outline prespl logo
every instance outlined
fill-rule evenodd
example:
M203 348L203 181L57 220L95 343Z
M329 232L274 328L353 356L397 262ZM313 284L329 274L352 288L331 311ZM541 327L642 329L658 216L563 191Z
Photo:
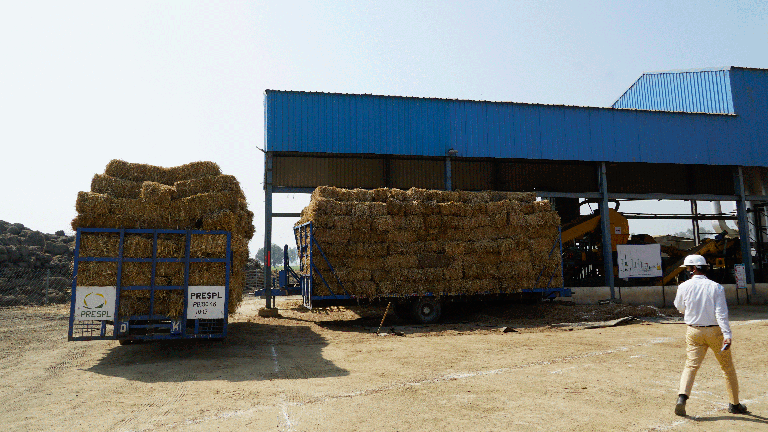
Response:
M99 309L104 307L107 303L106 299L103 295L99 293L91 292L84 297L83 302L83 306L87 309Z
M92 287L84 286L77 288L76 294L75 311L75 319L80 320L112 320L115 313L116 299L116 287Z

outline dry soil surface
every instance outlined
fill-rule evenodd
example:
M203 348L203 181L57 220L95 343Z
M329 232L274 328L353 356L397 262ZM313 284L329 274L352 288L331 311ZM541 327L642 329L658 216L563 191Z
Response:
M684 358L684 326L673 312L609 305L589 307L548 304L454 310L452 318L437 325L410 325L388 314L380 334L376 334L384 308L335 309L309 312L301 308L297 299L280 298L278 304L282 318L258 318L256 312L264 301L250 297L231 320L227 339L221 342L183 341L121 346L114 341L66 342L68 307L0 308L0 430L7 431L411 431L768 431L768 376L768 307L744 306L731 308L735 358L743 401L753 414L729 415L722 376L711 352L700 371L688 407L689 417L676 417L672 412ZM603 322L633 315L640 319Z

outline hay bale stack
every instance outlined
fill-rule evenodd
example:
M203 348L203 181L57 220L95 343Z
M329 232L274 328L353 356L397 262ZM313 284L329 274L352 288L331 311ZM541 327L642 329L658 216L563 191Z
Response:
M91 192L79 192L76 203L77 216L72 222L73 229L86 228L167 229L227 230L232 234L229 314L234 313L242 299L245 282L245 268L249 253L248 242L254 236L253 214L247 207L245 197L236 178L230 175L222 175L218 165L212 162L197 162L169 168L113 160L107 165L104 174L95 174L91 184ZM79 263L78 284L82 286L108 286L117 284L117 263L84 261ZM119 235L107 233L86 233L81 237L80 257L114 257L118 255ZM226 249L226 235L192 235L189 255L193 258L224 258ZM190 265L189 285L225 285L225 263L194 263ZM155 313L177 318L183 313L183 290L157 290L155 296ZM120 299L120 315L143 315L149 312L148 291L123 290ZM127 263L122 264L121 286L145 286L151 283L151 263ZM124 258L152 258L152 235L126 234L123 245ZM183 258L185 254L185 236L180 234L163 234L158 236L157 258ZM155 286L182 286L184 282L184 265L180 263L157 263Z
M336 272L338 279L331 274L325 261L314 248L312 258L335 294L342 294L346 291L354 295L370 297L432 293L442 295L489 293L508 293L530 288L562 285L559 248L550 257L550 250L558 239L559 216L551 208L548 201L536 201L535 193L442 191L411 188L407 191L395 189L352 190L318 186L297 225L312 221L315 236ZM320 295L330 294L320 280L315 276L316 293ZM297 246L305 246L308 239L299 237ZM309 266L309 257L305 256L302 265Z

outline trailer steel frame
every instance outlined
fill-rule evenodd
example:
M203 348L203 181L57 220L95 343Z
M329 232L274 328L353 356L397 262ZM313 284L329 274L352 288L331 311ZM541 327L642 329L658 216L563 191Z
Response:
M221 230L212 231L194 230L88 228L78 228L76 236L68 335L69 341L114 339L123 341L128 340L142 341L146 340L195 339L223 339L227 333L231 263L231 232ZM81 262L113 262L117 264L115 309L114 313L115 321L75 321L75 306L78 283L78 267ZM223 319L188 319L188 298L190 265L197 263L225 263L225 299ZM113 257L81 257L79 253L83 234L89 235L95 233L113 233L119 235L118 254ZM226 235L226 245L225 256L221 258L192 258L190 249L192 235ZM155 305L155 293L164 290L182 290L184 294L184 305L181 317L171 317L154 313ZM122 291L137 291L140 290L149 291L149 315L120 316L120 295ZM124 263L151 263L150 286L122 286L122 271ZM157 258L157 243L159 234L185 235L185 254L183 258ZM152 258L124 257L124 242L126 234L131 235L137 234L152 235ZM180 286L164 286L155 284L157 263L182 263L184 267L184 284ZM111 333L108 328L111 323Z

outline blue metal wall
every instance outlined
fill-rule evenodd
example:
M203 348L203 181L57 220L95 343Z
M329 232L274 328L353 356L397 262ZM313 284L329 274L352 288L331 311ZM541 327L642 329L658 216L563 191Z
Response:
M425 156L444 156L450 148L457 150L459 157L482 157L590 161L768 166L768 131L765 126L768 121L768 70L731 69L728 73L733 98L723 106L737 114L704 114L616 109L380 96L275 91L267 90L265 97L265 128L266 150L278 152L361 153Z
M611 106L614 108L696 113L725 114L734 114L729 73L730 68L713 69L672 72L645 73Z

